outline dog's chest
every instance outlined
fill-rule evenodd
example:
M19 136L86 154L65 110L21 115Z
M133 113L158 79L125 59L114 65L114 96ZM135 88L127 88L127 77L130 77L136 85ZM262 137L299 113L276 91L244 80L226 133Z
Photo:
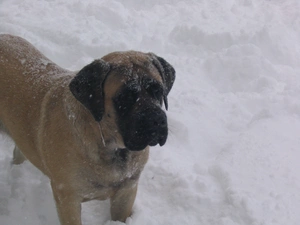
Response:
M137 184L140 174L144 166L145 162L143 161L133 153L126 150L121 149L116 151L114 155L109 162L103 163L95 167L86 167L79 172L79 176L81 181L78 183L80 187L80 193L84 200L99 199L103 200L108 198L112 196L115 191L121 188L131 187Z

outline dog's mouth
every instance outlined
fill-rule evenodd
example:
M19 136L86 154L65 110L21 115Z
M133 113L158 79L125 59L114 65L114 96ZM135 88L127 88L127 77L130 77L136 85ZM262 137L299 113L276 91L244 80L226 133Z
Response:
M166 143L167 137L167 135L151 137L152 136L151 134L149 138L153 138L151 139L150 139L143 137L141 141L134 139L125 141L125 144L126 148L132 151L139 151L143 150L148 146L153 146L151 147L158 145L162 146Z
M166 143L167 137L168 136L156 136L156 134L153 134L153 136L155 136L151 142L149 144L150 146L154 146L158 144L161 146L162 146Z

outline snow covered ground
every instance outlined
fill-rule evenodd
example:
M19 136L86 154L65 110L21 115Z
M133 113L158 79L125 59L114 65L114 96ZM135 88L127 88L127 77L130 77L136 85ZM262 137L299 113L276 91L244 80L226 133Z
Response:
M113 51L130 49L155 52L171 63L177 71L177 79L169 97L169 113L170 135L167 143L163 148L155 147L151 149L150 159L142 175L133 215L125 222L129 225L298 225L300 220L300 30L300 0L149 0L0 0L0 33L10 33L24 37L56 63L71 70L77 70L93 60ZM0 225L35 225L58 224L57 217L48 179L28 162L18 166L10 166L13 146L9 139L0 135ZM118 225L122 223L110 221L108 202L83 203L83 225Z

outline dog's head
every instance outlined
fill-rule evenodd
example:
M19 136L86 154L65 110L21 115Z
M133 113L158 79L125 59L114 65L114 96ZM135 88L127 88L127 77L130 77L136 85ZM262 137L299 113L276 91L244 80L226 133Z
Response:
M69 86L72 93L78 101L82 103L90 112L96 121L100 122L104 117L113 118L117 128L122 137L124 145L127 149L134 151L145 149L148 145L153 146L157 144L164 145L168 135L168 129L166 113L162 110L163 101L167 110L168 106L167 96L173 85L175 78L175 70L168 62L152 53L145 53L131 51L127 52L115 52L105 56L101 59L97 60L86 66L74 77Z

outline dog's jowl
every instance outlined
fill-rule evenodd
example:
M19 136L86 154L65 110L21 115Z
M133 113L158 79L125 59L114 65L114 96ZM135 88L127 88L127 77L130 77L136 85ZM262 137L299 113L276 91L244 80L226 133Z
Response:
M168 126L166 113L163 108L168 108L167 96L171 89L175 79L175 70L166 60L151 53L143 53L134 51L120 52L114 52L94 61L77 72L69 71L58 66L43 55L28 42L20 37L8 35L0 35L0 130L10 136L14 141L16 145L14 152L13 164L18 164L27 159L49 177L61 225L81 225L81 202L96 199L102 200L110 199L112 220L125 221L132 212L132 208L136 195L139 177L148 158L149 146L164 145L168 135Z

